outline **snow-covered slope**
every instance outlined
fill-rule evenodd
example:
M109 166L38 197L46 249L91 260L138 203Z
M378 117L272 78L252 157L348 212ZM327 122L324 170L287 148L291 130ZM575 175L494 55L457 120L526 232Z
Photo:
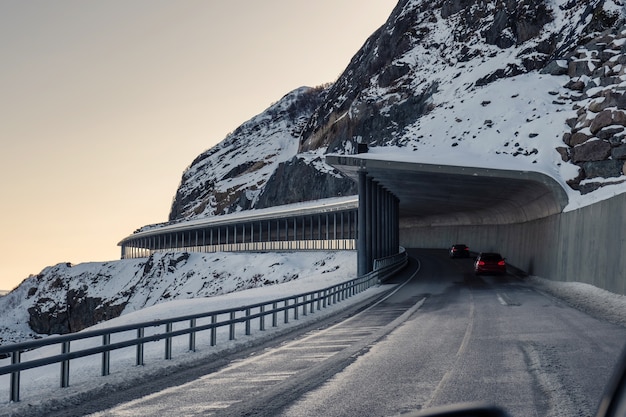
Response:
M297 90L229 135L222 143L198 157L183 176L169 220L178 220L353 193L356 188L334 186L340 176L318 158L326 153L354 153L357 142L367 142L374 153L397 155L416 161L431 161L532 170L548 173L569 188L572 199L590 193L609 183L620 183L623 191L625 154L623 104L624 50L624 7L619 0L526 0L522 1L400 0L386 23L367 40L338 79L325 88ZM586 131L598 112L598 101L608 96L602 109L619 111L611 125L618 125L599 134ZM300 187L290 182L298 177Z
M216 146L199 155L184 172L171 209L170 220L185 219L230 213L253 207L268 180L280 164L296 157L300 132L314 108L316 108L324 94L324 87L312 88L303 87L287 94L278 102L269 107L266 111L243 124Z
M181 253L155 254L145 259L134 259L97 263L85 263L76 265L60 264L45 269L39 274L28 278L17 288L6 296L0 298L0 344L25 340L44 334L54 334L74 332L118 316L127 314L170 301L218 296L253 288L267 287L300 279L308 279L320 288L356 277L356 254L350 251L337 252L259 253Z

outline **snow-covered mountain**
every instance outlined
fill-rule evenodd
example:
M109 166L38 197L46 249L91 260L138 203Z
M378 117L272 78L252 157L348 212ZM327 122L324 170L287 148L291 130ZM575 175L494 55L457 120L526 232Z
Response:
M298 139L311 114L324 99L326 92L325 87L311 88L303 87L289 93L263 113L246 122L217 145L198 156L184 173L170 213L170 220L186 219L231 213L252 208L262 208L326 197L330 195L354 195L355 186L350 180L343 179L333 182L333 188L325 193L324 181L317 181L318 166L324 165L318 153L298 154ZM290 192L275 196L268 184L279 182L282 190L287 188L288 176L280 175L287 165L298 166L301 172ZM333 173L333 169L326 166L321 171ZM339 173L335 172L332 177L338 177ZM315 191L322 190L321 195Z
M567 187L570 200L580 204L593 201L607 189L617 194L626 191L626 48L625 7L620 0L400 0L386 23L367 40L338 79L329 85L294 90L228 135L222 142L198 156L184 172L168 218L172 222L316 199L356 194L356 184L323 162L325 153L354 154L357 143L368 143L371 153L390 153L415 162L463 163L477 166L537 170L552 176ZM67 266L62 263L28 279L9 295L0 299L0 317L15 321L1 338L14 341L41 333L72 331L89 324L88 316L95 322L144 306L177 298L206 297L228 288L233 291L252 285L267 284L295 275L279 271L255 279L245 265L257 264L256 272L275 268L271 263L264 267L261 259L241 261L233 253L221 264L219 255L174 254L153 256L148 259ZM330 261L304 258L303 274Z
M170 216L171 221L357 192L351 185L334 186L344 179L318 157L328 153L354 153L357 142L367 142L371 148L399 148L414 155L415 160L454 159L468 151L484 163L484 156L497 159L496 165L515 157L513 164L543 170L569 184L573 191L587 193L607 183L624 182L623 97L623 27L625 12L621 0L528 0L524 1L400 0L386 23L365 42L338 80L324 88L296 90L228 136L222 143L198 157L184 173ZM289 182L294 178L307 178L295 187Z

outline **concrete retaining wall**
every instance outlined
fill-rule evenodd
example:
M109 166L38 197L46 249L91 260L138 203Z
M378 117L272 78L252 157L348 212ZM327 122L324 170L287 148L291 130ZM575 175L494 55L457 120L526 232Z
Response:
M418 227L404 228L400 225L400 245L410 248L447 248L454 243L466 243L472 251L496 251L502 253L509 263L532 275L554 280L587 283L614 293L626 295L626 192L612 198L572 211L525 223L505 225L496 225L432 227Z

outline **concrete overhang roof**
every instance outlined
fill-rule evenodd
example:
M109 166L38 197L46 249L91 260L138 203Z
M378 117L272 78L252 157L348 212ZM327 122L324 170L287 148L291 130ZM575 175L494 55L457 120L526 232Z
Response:
M561 212L568 203L567 193L559 183L550 176L537 172L405 162L377 159L372 155L326 155L326 162L358 182L359 171L363 171L376 182L399 199L400 216L402 225L467 225L520 223L545 217Z
M234 224L251 223L302 216L310 216L322 213L329 213L355 210L358 206L358 196L348 196L277 206L265 209L248 210L235 213L187 220L176 223L153 225L143 230L134 233L121 240L118 244L118 247L129 241L171 233L183 233L197 230L229 226Z

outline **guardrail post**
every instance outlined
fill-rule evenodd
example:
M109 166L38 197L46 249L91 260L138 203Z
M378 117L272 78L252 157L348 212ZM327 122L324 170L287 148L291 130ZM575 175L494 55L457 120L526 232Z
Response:
M61 363L61 377L60 384L62 388L69 387L69 368L70 364L69 360L63 360ZM62 343L62 355L70 352L70 341L66 341Z
M11 382L10 397L10 401L15 402L19 402L20 386L20 371L16 371L11 373L11 377L10 384ZM21 359L21 351L18 350L11 353L11 364L14 365L19 364Z
M278 326L277 319L277 310L278 306L276 301L272 305L272 311L273 309L272 318L272 327L276 327Z
M143 343L139 343L136 347L136 366L143 366L144 364L144 345ZM137 329L137 338L140 339L144 337L144 328L142 327Z
M295 297L294 302L294 320L298 320L299 319L298 304L299 297Z
M307 295L304 295L303 298L302 312L303 316L306 316L307 314L307 309L308 305L307 301L308 297Z
M101 374L102 376L106 376L110 374L110 351L108 350L103 352L102 353L102 361ZM109 345L110 343L110 334L106 334L102 336L102 342L103 346Z
M211 330L210 342L210 346L215 346L216 344L217 333L217 329L216 327L212 327ZM213 314L211 317L211 324L216 324L217 320L217 315Z
M165 341L165 359L168 360L172 359L172 338L168 336L166 336ZM165 329L166 333L168 333L172 332L172 323L168 322Z
M247 336L251 335L251 322L249 318L251 312L250 308L246 308L245 311L246 320L245 323L245 335Z
M323 297L323 293L322 291L318 291L316 296L317 298L317 309L318 311L321 310L322 301Z
M289 302L290 301L286 300L284 302L284 308L285 306L284 313L284 322L286 325L289 321L289 310L288 308Z
M191 331L189 335L189 351L195 352L196 350L196 333L195 331ZM190 320L190 328L192 329L196 327L196 319L194 318Z
M260 308L260 312L261 314L259 318L260 320L259 330L262 331L266 330L265 329L265 313L264 315L265 309L265 305L261 305Z
M235 338L235 324L234 322L230 324L229 329L229 340L234 340ZM236 316L234 311L233 310L230 314L230 320L235 320Z

